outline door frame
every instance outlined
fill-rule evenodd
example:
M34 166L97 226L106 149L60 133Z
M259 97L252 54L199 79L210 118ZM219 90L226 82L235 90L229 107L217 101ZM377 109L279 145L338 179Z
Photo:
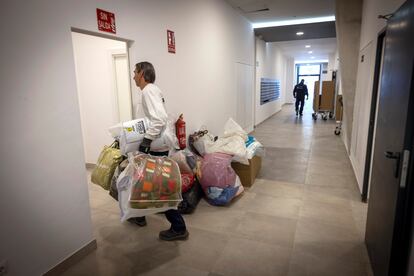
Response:
M376 53L374 74L373 87L371 99L371 106L369 123L365 163L363 184L361 198L363 202L367 202L368 196L369 187L369 183L371 179L371 169L372 161L373 141L376 124L376 116L378 99L379 85L382 61L383 52L383 48L385 40L386 34L386 27L378 33L377 42L377 46Z

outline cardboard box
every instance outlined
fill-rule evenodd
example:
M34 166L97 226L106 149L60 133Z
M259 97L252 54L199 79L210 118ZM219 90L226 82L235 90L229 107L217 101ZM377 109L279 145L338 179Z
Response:
M251 159L249 159L249 165L245 165L240 163L235 162L231 163L232 167L235 171L236 173L239 177L243 186L246 187L251 187L253 184L257 175L261 168L261 161L262 163L261 157L257 156L255 156Z

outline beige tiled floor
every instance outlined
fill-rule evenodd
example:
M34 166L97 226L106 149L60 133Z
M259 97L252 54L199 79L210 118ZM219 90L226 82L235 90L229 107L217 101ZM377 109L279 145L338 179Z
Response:
M67 271L64 275L200 275L208 276L239 275L372 275L363 239L364 235L367 205L361 202L354 175L343 144L333 133L335 126L334 122L312 121L308 107L304 118L295 118L292 106L288 106L256 128L254 136L266 146L267 153L263 160L263 167L254 185L229 207L214 207L202 200L194 214L184 216L191 236L188 241L164 242L157 240L158 232L169 227L163 215L147 216L148 225L142 228L126 223L120 223L117 202L99 187L90 184L91 212L98 249Z

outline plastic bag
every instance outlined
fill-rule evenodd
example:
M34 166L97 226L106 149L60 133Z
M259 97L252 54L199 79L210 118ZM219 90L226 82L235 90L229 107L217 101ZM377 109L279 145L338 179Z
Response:
M256 140L254 142L250 143L248 147L247 148L247 152L246 156L248 159L252 159L253 157L257 155L257 156L264 157L265 153L265 150L262 144Z
M111 185L109 190L109 194L116 200L118 201L118 193L117 186L116 184L120 174L123 172L128 165L129 163L127 159L125 159L117 166L114 172L113 176L111 180Z
M222 206L226 205L231 202L231 201L235 196L239 188L240 187L229 186L229 187L222 189L222 191L218 197L211 198L207 195L209 199L208 202L213 205ZM209 189L213 188L215 187L211 187Z
M213 146L215 142L213 137L209 135L203 135L194 141L193 144L194 147L201 156L204 156L209 150L209 148Z
M120 175L117 182L118 198L121 211L121 222L133 217L138 217L165 211L171 209L177 209L178 204L182 201L181 190L181 178L178 166L176 162L167 157L159 157L143 154L130 154L129 159L129 165Z
M224 127L224 137L231 137L236 135L239 136L245 141L247 140L248 136L247 134L240 125L235 122L232 118L229 118Z
M193 172L187 173L183 172L185 173L181 173L182 191L182 193L184 193L188 191L192 186L194 183L195 178Z
M147 129L151 126L151 122L146 118L142 118L120 123L108 129L112 136L119 137L121 153L125 155L130 152L137 151L140 144L144 138ZM151 150L158 151L166 151L170 149L179 149L178 140L175 134L175 128L173 122L169 119L168 119L164 128L160 135L160 137L152 141L151 146Z
M219 138L216 142L212 144L205 148L206 153L220 152L228 154L233 155L233 160L241 163L247 165L249 164L246 155L247 154L245 142L247 139L247 133L231 118L226 122L225 127L224 136Z
M111 184L111 180L115 170L118 165L122 160L122 156L120 150L117 148L119 144L115 141L111 146L105 146L100 155L97 162L96 166L92 172L91 177L91 182L100 186L106 190L109 190Z
M202 156L205 154L205 150L206 146L210 145L215 141L217 140L217 137L209 133L205 126L202 126L199 131L193 133L193 134L189 135L189 146L191 150L195 153L200 156Z
M193 172L189 165L188 165L185 153L183 153L185 152L181 150L170 154L170 158L177 162L181 172L184 173L191 173Z
M238 175L236 178L235 188L236 187L238 187L238 190L235 196L236 197L237 197L244 192L244 188Z
M208 200L209 203L213 205L219 206L223 206L229 204L233 199L241 194L244 190L244 188L241 183L240 179L237 175L236 178L234 185L226 187L224 189L216 187L208 187L207 193L206 193Z
M202 187L206 192L207 188L212 186L215 187L224 188L235 184L236 176L235 172L231 166L231 160L232 156L227 154L221 153L213 153L205 155L201 165L201 172L202 176L200 180Z
M177 163L168 157L161 157L144 154L139 154L128 159L133 168L131 176L131 183L132 187L130 197L129 199L131 208L140 209L168 207L176 207L181 200L181 177L179 168Z
M188 214L194 212L199 202L203 196L204 194L200 184L196 179L195 181L191 188L186 192L182 194L183 200L179 205L178 207L178 211L182 214Z
M197 156L190 151L191 150L186 149L185 151L184 149L184 155L185 153L187 163L192 170L194 171L196 167L197 161Z

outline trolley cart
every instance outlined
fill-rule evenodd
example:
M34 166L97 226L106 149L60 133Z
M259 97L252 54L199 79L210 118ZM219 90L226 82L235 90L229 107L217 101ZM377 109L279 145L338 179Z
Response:
M317 120L319 113L324 121L325 120L333 118L334 113L335 85L335 81L323 81L321 90L320 87L320 82L316 80L314 90L313 108L314 112L312 114L313 120Z
M337 135L340 135L342 127L342 123L343 107L343 102L342 95L337 95L337 100L335 116L337 125L334 132L336 136Z

